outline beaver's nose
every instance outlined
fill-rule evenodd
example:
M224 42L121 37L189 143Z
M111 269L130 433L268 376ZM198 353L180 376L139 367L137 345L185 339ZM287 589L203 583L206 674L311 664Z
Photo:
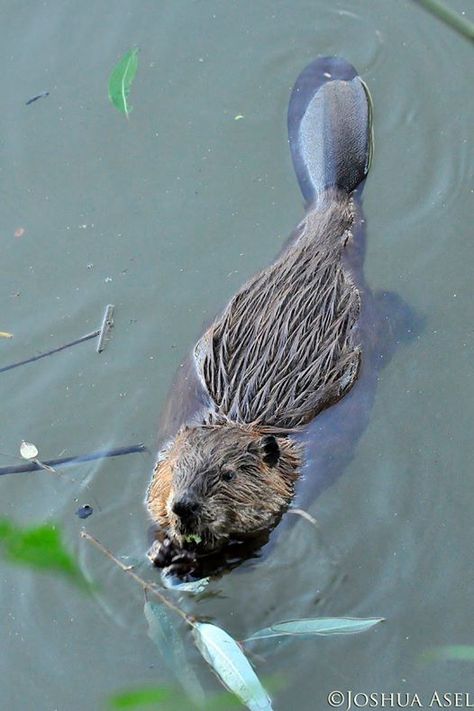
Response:
M199 504L197 500L190 496L186 495L177 500L173 503L172 510L184 523L188 523L197 517L199 509Z

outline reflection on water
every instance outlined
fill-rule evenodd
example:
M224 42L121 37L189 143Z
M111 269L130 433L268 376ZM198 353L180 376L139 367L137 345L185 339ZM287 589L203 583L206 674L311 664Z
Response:
M160 411L175 370L206 323L248 276L272 259L303 212L286 145L285 118L290 87L300 70L317 54L341 54L353 63L368 84L374 101L375 156L363 199L368 228L367 278L372 288L396 291L427 319L419 341L398 352L381 376L370 423L345 474L308 508L318 521L320 534L302 519L277 541L270 555L216 581L198 598L179 593L191 613L209 616L239 639L277 619L317 614L384 616L388 623L363 636L301 641L268 652L257 668L262 675L284 673L288 687L280 693L279 707L323 708L329 689L424 691L464 689L467 667L439 662L421 667L417 659L427 646L474 642L469 613L472 581L468 542L472 538L471 429L473 413L471 265L474 247L469 232L473 186L469 183L471 94L466 89L472 46L412 3L351 2L230 3L116 3L60 4L18 3L3 7L1 30L4 66L0 137L2 210L1 328L15 335L0 342L1 366L49 349L98 328L106 303L117 306L113 338L100 356L89 342L1 376L2 424L0 452L16 455L22 438L36 443L44 459L143 441L153 450ZM147 521L142 502L154 456L146 454L87 463L56 477L44 472L1 477L2 514L24 523L58 520L87 573L102 584L90 601L60 581L1 564L4 639L0 654L3 701L7 709L95 709L118 688L167 681L167 673L146 633L141 592L78 539L82 524L126 560L138 561L141 574L153 575L144 561ZM116 61L133 45L141 48L129 122L107 103L107 78ZM207 688L217 688L196 654L195 663ZM81 506L92 505L94 514L82 522L74 513ZM27 106L24 102L45 90L50 94ZM2 454L1 466L16 461Z

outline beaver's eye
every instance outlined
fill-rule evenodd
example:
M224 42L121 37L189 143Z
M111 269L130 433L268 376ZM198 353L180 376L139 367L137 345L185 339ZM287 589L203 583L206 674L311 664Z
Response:
M227 482L228 482L234 479L236 475L236 472L231 470L226 470L228 471L224 471L222 475L222 479Z

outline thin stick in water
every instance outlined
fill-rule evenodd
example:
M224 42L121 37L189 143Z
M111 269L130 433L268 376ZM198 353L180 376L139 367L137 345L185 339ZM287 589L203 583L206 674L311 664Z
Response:
M86 531L82 529L81 537L91 543L99 550L110 560L120 568L141 586L145 592L149 592L156 596L161 602L180 616L190 625L194 627L194 620L177 606L173 604L170 600L157 589L155 584L146 581L134 572L132 568L126 565L121 561L103 544L97 539Z
M42 98L49 96L49 91L44 91L40 93L27 100L25 103L27 106L33 103L39 99Z
M0 368L0 373L16 368L20 366L34 362L38 360L76 345L88 340L95 338L101 333L99 329L88 334L49 351L9 365Z
M441 20L454 29L472 41L474 40L474 23L455 12L438 0L415 0L421 5Z
M5 466L0 468L0 476L10 474L36 471L41 469L45 466L55 468L59 466L69 466L104 458L113 457L148 451L144 443L133 445L97 451L83 455L66 457L46 461L41 463L42 467L34 461L30 461L20 465Z
M97 353L101 353L105 347L107 337L114 324L113 315L115 307L114 305L108 304L105 311L97 345Z

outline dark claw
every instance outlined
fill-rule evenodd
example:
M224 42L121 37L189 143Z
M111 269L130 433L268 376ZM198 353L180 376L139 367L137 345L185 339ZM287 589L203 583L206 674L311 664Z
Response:
M162 541L158 540L154 541L147 554L148 557L153 564L158 567L165 567L171 563L178 550L174 545L170 539L166 538Z
M165 568L165 574L170 576L174 576L179 577L180 581L187 582L191 581L196 578L193 574L195 571L195 565L187 559L184 563L184 565L182 561L173 561L173 563Z
M182 551L178 552L172 559L172 564L177 565L181 564L188 565L196 563L196 558L193 554L188 551Z
M162 541L158 540L154 541L147 554L151 562L156 566L162 568L167 568L173 565L174 566L188 569L195 564L196 558L194 553L185 549L179 548L173 541L165 537Z

